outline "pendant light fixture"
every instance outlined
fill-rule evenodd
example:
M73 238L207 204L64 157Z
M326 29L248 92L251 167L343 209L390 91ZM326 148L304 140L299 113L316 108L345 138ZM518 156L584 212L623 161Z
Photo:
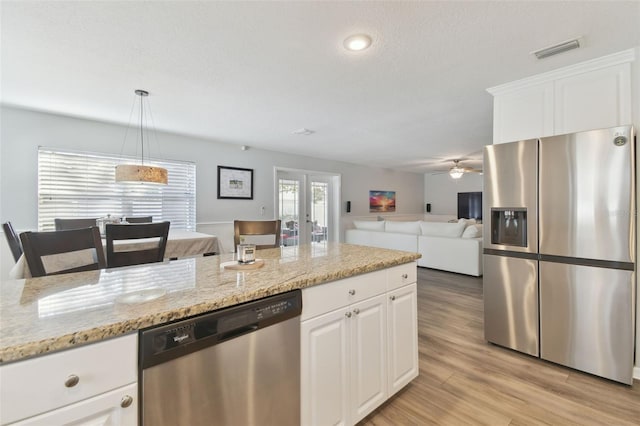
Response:
M143 99L149 95L147 91L138 89L134 93L140 97L140 133L141 155L141 160L140 164L122 164L116 166L115 175L116 182L132 182L162 184L165 185L168 183L168 173L166 168L144 165L144 120ZM126 143L126 134L125 141Z

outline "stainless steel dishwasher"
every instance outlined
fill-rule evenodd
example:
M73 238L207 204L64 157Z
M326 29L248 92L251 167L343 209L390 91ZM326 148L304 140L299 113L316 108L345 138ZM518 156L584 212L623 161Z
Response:
M299 317L302 307L301 291L297 290L205 314L159 327L140 331L140 423L147 426L252 425L300 425L300 326Z

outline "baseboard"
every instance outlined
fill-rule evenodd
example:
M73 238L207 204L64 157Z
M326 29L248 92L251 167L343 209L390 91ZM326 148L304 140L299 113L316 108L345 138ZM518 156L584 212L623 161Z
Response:
M636 366L633 371L633 378L637 380L640 380L640 367Z

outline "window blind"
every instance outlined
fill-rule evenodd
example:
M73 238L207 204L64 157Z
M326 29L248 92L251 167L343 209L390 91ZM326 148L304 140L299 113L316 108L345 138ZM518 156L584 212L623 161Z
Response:
M55 230L54 218L98 218L110 214L115 217L138 216L152 216L154 221L171 221L171 229L182 229L195 231L196 205L196 168L195 163L152 159L145 161L145 165L164 167L168 170L168 185L115 182L115 166L119 164L139 164L139 158L107 154L69 151L39 147L38 154L38 229L42 231Z

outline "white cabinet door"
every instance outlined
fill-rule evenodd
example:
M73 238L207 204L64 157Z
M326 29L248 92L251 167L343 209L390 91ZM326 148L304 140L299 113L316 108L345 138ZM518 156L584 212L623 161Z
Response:
M553 135L554 130L553 113L554 92L553 82L546 82L502 94L496 95L494 101L494 144L508 142Z
M390 396L402 388L417 376L419 372L418 353L417 308L417 288L415 283L400 288L388 294L387 316L388 330L388 381L388 387Z
M349 374L349 331L350 319L345 314L351 315L351 311L346 307L306 321L301 321L301 424L306 426L317 425L349 425L349 390L348 386Z
M354 424L363 418L387 399L387 340L386 295L380 295L350 306L352 314L350 319L351 339L351 423Z
M588 130L632 124L631 107L630 62L556 80L555 85L555 124L554 134L558 135Z
M44 426L73 424L75 426L137 426L138 412L138 401L137 384L128 385L86 400L33 417L14 424L16 426Z

